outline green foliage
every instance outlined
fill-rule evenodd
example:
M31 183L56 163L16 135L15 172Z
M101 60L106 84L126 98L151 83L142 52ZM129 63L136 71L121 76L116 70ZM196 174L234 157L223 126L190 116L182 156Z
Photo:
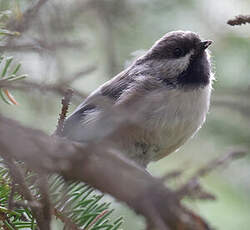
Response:
M0 12L0 40L4 39L6 35L9 36L16 36L20 35L20 33L16 31L12 31L6 28L6 26L12 14L12 11L8 10L5 10Z
M53 202L53 212L56 218L60 220L63 224L67 224L65 218L72 221L73 224L82 229L91 230L118 230L124 220L121 217L113 221L109 219L110 215L114 211L109 209L110 203L102 202L103 194L97 193L94 189L87 185L82 183L76 183L66 184L60 176L54 176L49 179L51 201ZM13 210L8 208L9 199L13 185L11 182L7 169L1 165L0 168L0 228L12 230L15 229L36 229L36 222L30 208L16 208ZM39 200L40 196L38 191L31 182L34 175L31 173L26 174L27 183L34 196ZM16 191L13 197L14 202L24 200Z
M0 56L0 64L2 64L0 67L0 80L9 81L14 81L21 80L27 77L27 75L25 74L19 75L17 74L21 66L21 64L20 63L14 66L15 65L11 66L11 65L13 61L13 57L8 57ZM6 104L13 105L11 104L16 104L14 99L7 90L5 90L2 88L0 88L0 97Z
M5 57L4 55L0 55L0 65L1 63L0 70L0 80L11 81L21 80L22 79L26 77L26 75L18 75L18 72L21 66L21 64L20 63L15 66L11 65L13 61L13 57ZM1 11L0 14L0 41L6 39L6 37L11 36L17 36L20 34L17 32L8 30L6 27L7 21L8 21L11 14L11 11L7 10L5 11ZM15 104L16 104L14 97L10 94L8 90L1 88L0 89L0 97L5 103L10 105Z
M1 165L0 168L0 228L3 229L7 229L11 230L18 229L22 229L27 228L34 229L36 225L34 221L34 219L31 212L28 208L17 208L14 210L10 210L8 207L8 203L9 197L11 193L12 185L7 169ZM16 201L21 200L21 196L20 195L15 193L14 196L14 200Z
M122 218L119 218L112 223L108 218L113 211L114 210L109 210L110 203L100 202L104 195L96 192L95 190L88 185L83 183L73 183L66 185L65 184L61 177L56 177L51 178L50 183L50 188L51 200L54 201L54 205L57 211L58 212L63 214L70 218L76 225L82 229L88 229L95 230L99 229L112 230L118 229L123 222ZM62 198L60 194L64 194Z
M0 14L0 41L6 38L6 36L19 36L20 34L20 33L16 31L12 31L6 28L8 26L6 26L12 14L12 11L8 10L4 10L6 11L1 11Z

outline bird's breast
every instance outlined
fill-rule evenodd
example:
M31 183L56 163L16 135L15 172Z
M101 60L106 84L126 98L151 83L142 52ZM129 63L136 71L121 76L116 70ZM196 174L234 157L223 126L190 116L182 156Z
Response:
M206 87L188 91L177 89L166 90L165 88L160 88L145 96L135 104L132 111L130 111L129 116L130 122L126 122L122 125L113 133L112 138L117 146L127 155L141 165L146 166L149 162L161 159L172 152L178 149L188 139L194 135L197 130L201 127L205 120L209 105L211 88L210 84Z
M185 142L197 132L204 122L209 108L210 97L211 91L211 85L206 86L206 87L194 90L187 91L177 90L169 90L165 92L158 92L163 100L154 104L154 108L151 110L151 114L147 123L148 125L148 129L153 130L154 136L151 140L154 140L154 144L159 147L157 153L152 152L152 160L157 160L178 149ZM162 94L164 97L162 98Z

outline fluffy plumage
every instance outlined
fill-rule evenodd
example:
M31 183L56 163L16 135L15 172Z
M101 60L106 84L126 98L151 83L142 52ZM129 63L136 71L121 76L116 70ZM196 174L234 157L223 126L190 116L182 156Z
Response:
M87 98L66 121L65 125L64 134L69 139L81 142L90 141L94 141L98 142L107 141L115 148L140 164L145 166L151 161L158 160L179 148L182 145L197 132L204 122L209 108L210 97L212 85L212 76L209 56L206 49L212 42L206 41L202 42L199 36L192 32L176 31L168 33L153 45L151 49L143 56L139 58L128 68L100 87Z

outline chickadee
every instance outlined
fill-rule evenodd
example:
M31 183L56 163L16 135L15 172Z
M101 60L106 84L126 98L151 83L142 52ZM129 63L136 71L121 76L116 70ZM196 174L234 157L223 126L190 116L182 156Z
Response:
M122 72L101 86L87 97L69 117L65 122L63 135L69 139L80 142L97 142L101 143L104 139L115 148L142 166L146 167L149 162L158 160L175 151L197 132L204 122L209 108L213 76L211 70L210 58L207 49L213 41L202 41L197 34L189 31L175 31L166 34L159 40L142 56L135 60L133 64Z

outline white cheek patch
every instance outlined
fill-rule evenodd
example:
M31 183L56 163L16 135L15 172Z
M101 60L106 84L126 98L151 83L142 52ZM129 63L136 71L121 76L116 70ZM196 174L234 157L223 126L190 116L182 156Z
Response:
M191 50L190 52L183 57L177 58L165 59L164 61L162 60L155 60L151 61L148 66L146 65L142 66L144 70L149 67L152 66L154 67L155 71L164 73L165 74L167 73L167 76L165 75L167 78L174 78L180 74L188 68L190 61L191 57L194 53L194 50Z
M190 61L191 57L194 53L194 51L192 49L190 52L183 57L177 59L173 59L167 60L167 62L165 64L165 68L168 73L168 77L171 78L178 76L180 74L188 68Z

